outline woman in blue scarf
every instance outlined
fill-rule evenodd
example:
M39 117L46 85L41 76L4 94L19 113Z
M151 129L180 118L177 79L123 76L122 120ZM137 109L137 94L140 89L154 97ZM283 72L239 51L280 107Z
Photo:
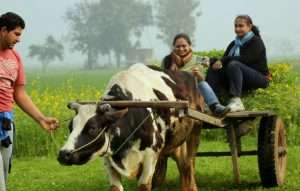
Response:
M267 65L266 50L258 29L253 23L251 18L247 15L238 15L235 20L234 26L236 37L229 45L226 50L222 59L211 62L206 79L217 95L220 94L220 90L225 88L225 92L228 93L231 98L229 102L228 106L232 112L246 110L241 100L242 93L246 90L254 90L260 88L264 88L268 87L270 78L268 67Z

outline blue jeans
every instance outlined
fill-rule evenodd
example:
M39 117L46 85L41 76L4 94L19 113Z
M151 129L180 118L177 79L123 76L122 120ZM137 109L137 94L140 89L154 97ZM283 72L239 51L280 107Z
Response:
M198 83L198 89L200 92L200 93L204 98L205 103L209 106L211 106L211 105L219 103L219 101L216 95L213 90L210 86L206 81L202 81Z

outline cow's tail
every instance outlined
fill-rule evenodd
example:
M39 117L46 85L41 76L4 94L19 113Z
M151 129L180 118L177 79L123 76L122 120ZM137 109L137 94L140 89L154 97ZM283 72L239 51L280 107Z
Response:
M168 157L164 155L160 155L160 156L157 162L155 170L152 181L152 188L158 187L161 186L165 179L167 171L167 167Z

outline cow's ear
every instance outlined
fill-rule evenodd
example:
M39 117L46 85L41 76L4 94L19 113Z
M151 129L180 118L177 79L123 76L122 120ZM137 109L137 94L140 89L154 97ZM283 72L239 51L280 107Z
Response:
M75 110L76 113L78 113L78 110L80 106L80 104L76 102L71 102L69 103L68 103L67 107L70 109Z
M119 119L125 115L128 111L128 108L125 108L125 109L113 111L106 112L105 115L106 119L110 121L115 121Z

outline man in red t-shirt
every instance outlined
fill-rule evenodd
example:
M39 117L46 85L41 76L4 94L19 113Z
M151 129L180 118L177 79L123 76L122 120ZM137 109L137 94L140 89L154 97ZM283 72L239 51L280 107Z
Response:
M12 12L8 12L0 16L0 141L0 191L6 191L6 182L12 150L13 134L12 132L13 128L12 122L13 118L12 111L14 102L26 113L36 121L43 128L47 131L50 132L58 127L58 120L54 118L44 116L43 112L40 112L26 92L24 87L25 85L25 78L23 66L21 59L17 52L13 49L15 44L19 42L22 32L25 27L25 22L21 17Z

